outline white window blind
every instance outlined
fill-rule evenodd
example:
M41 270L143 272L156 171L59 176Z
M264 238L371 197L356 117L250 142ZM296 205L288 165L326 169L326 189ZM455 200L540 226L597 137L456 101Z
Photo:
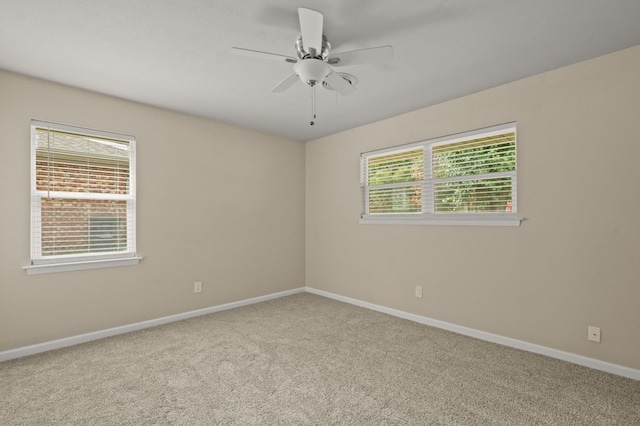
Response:
M368 214L421 213L422 183L424 176L424 151L423 147L401 150L368 157L366 163L367 177L366 175L368 204Z
M516 225L521 221L517 218L516 132L515 123L485 129L361 154L362 217L365 223L372 221L427 222L480 224L503 221L499 224Z
M32 232L31 251L32 265L134 257L136 248L135 231L135 139L129 136L37 121L32 121Z

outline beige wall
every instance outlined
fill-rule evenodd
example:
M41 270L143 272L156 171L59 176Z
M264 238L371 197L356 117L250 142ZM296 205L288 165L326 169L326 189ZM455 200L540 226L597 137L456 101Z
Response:
M306 234L306 286L421 315L633 368L640 369L640 97L640 46L588 61L307 143L306 157ZM360 225L359 154L364 151L466 131L513 121L518 124L518 213L527 219L517 228L483 227ZM602 344L587 341L587 325L602 327ZM412 296L416 285L424 286L423 299Z
M78 334L160 317L304 286L304 206L305 144L226 125L0 71L0 204L0 351ZM29 276L22 269L29 261L30 119L36 119L133 135L137 139L138 251L144 259L138 266ZM193 294L194 281L203 281L203 293Z

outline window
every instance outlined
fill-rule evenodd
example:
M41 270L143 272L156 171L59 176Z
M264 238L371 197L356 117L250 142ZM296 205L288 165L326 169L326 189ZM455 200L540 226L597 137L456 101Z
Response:
M516 185L516 129L514 123L485 129L362 154L361 160L362 214L361 223L457 224L519 225L521 219L517 218Z
M135 253L135 139L129 136L37 121L31 122L31 200L31 266L26 267L28 274L135 264L140 260Z

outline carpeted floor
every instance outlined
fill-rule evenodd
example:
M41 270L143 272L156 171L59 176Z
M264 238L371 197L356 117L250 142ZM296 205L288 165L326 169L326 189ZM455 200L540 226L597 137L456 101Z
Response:
M467 337L305 293L7 362L0 363L0 425L320 425L333 424L370 425L640 425L640 382Z

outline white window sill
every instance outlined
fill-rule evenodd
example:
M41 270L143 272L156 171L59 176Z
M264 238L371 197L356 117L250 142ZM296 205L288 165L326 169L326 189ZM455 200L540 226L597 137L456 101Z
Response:
M463 218L459 217L439 218L427 218L373 217L370 216L359 219L359 224L392 225L425 225L448 226L519 226L523 218L513 217L483 217L473 218L467 217Z
M71 261L64 263L55 263L32 265L23 267L29 275L73 271L95 269L113 267L129 266L138 264L143 257L128 257L126 258L106 259L78 261Z

